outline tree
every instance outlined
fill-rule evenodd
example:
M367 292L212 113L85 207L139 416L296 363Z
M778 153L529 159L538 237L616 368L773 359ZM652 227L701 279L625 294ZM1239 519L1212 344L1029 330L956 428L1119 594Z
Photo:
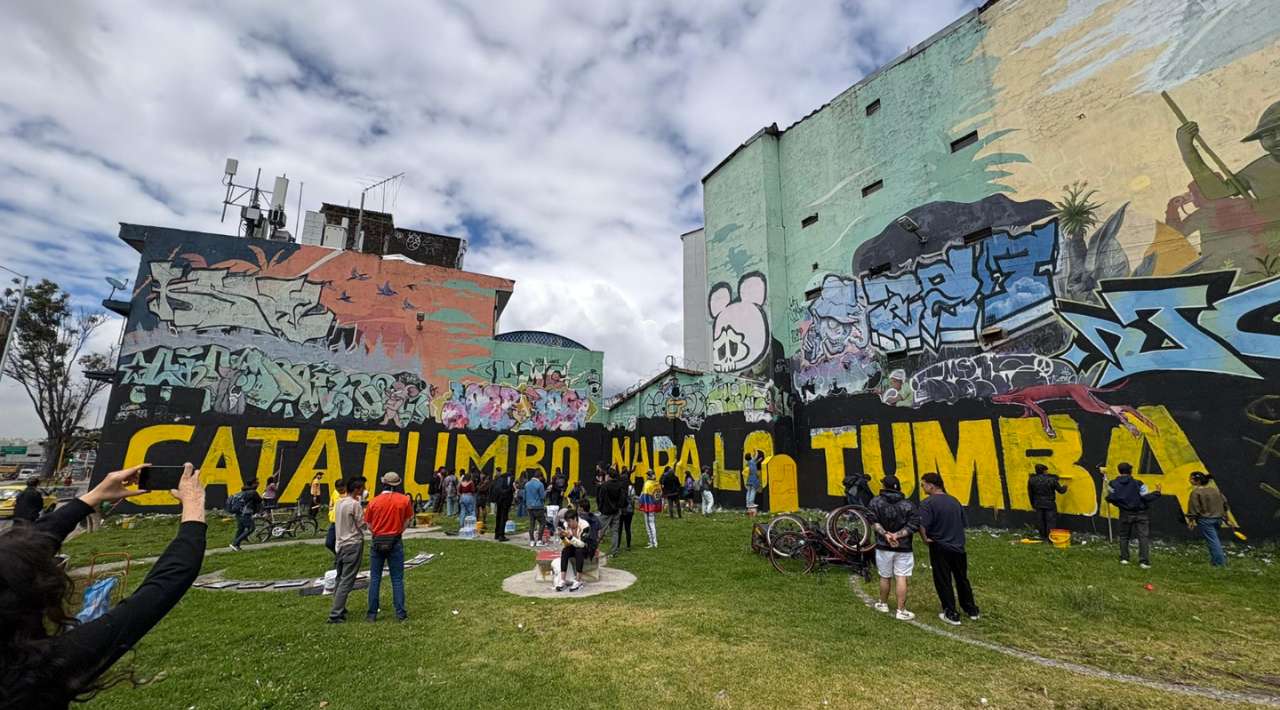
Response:
M50 477L60 463L59 454L65 446L73 443L90 402L108 386L109 382L90 380L74 373L77 363L82 370L109 370L113 369L114 353L83 353L84 348L94 332L105 320L104 314L71 309L69 295L54 282L44 279L27 290L14 341L4 373L21 384L32 402L46 434L46 455L42 476ZM4 293L6 302L12 301L17 295L11 288Z
M1065 255L1066 259L1066 282L1068 286L1066 297L1081 297L1088 289L1086 274L1088 258L1088 247L1085 236L1088 231L1098 224L1098 211L1104 204L1089 201L1098 191L1087 189L1087 182L1078 181L1063 187L1064 193L1062 200L1054 204L1055 208L1053 214L1057 217L1059 229L1067 235Z

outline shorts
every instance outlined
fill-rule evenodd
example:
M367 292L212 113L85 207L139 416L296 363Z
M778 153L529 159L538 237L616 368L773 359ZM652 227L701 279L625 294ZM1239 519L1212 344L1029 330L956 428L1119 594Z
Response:
M886 579L894 577L911 577L914 566L914 552L899 552L876 549L875 554L876 566L881 577Z

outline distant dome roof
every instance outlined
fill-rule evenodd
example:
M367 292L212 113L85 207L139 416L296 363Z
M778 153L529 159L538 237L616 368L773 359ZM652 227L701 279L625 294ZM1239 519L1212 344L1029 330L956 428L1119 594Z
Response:
M494 336L495 341L521 343L581 350L590 350L585 346L565 336L547 332L526 330L504 333Z

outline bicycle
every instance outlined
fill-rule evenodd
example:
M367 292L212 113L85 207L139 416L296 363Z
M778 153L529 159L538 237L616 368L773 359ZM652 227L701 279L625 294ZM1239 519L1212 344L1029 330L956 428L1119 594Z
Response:
M299 536L314 535L318 533L319 526L317 520L309 515L294 512L290 515L280 515L287 512L279 509L272 509L264 511L255 517L255 528L251 536L254 541L260 543L287 537L291 538Z
M806 534L812 529L817 528L839 546L850 552L863 552L873 540L871 526L869 522L870 514L869 510L859 505L845 505L830 511L821 524L795 514L782 514L770 521L766 529L766 544L770 549L774 549L774 540L787 532Z

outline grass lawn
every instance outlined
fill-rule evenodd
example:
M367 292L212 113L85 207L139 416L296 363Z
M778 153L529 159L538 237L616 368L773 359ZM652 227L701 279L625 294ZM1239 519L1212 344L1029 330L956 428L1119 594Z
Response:
M1216 706L1210 701L1089 678L1013 659L922 631L869 610L851 593L848 576L837 569L806 577L784 577L746 550L750 523L738 513L659 522L662 547L620 555L612 564L635 573L640 581L623 592L595 597L537 601L502 593L502 578L532 568L529 549L463 540L410 540L407 555L426 549L444 556L406 574L410 621L325 625L329 598L280 593L235 593L193 590L141 644L131 662L139 675L157 680L140 688L113 688L88 704L93 708L314 708L517 707L554 703L577 708L966 707L1014 707L1151 708ZM1226 571L1211 571L1201 547L1157 548L1152 571L1119 567L1114 549L1096 540L1066 551L1016 544L1017 534L970 531L971 575L984 618L955 631L1052 657L1164 680L1280 694L1280 629L1275 548L1232 559ZM236 579L319 576L328 566L328 553L320 546L299 545L208 557L205 572L222 569ZM911 607L925 620L940 626L925 553L920 545ZM161 547L173 524L135 529L138 545ZM231 528L214 527L209 547L224 546ZM363 617L365 593L351 596L351 619ZM633 528L642 549L644 525L637 519Z

